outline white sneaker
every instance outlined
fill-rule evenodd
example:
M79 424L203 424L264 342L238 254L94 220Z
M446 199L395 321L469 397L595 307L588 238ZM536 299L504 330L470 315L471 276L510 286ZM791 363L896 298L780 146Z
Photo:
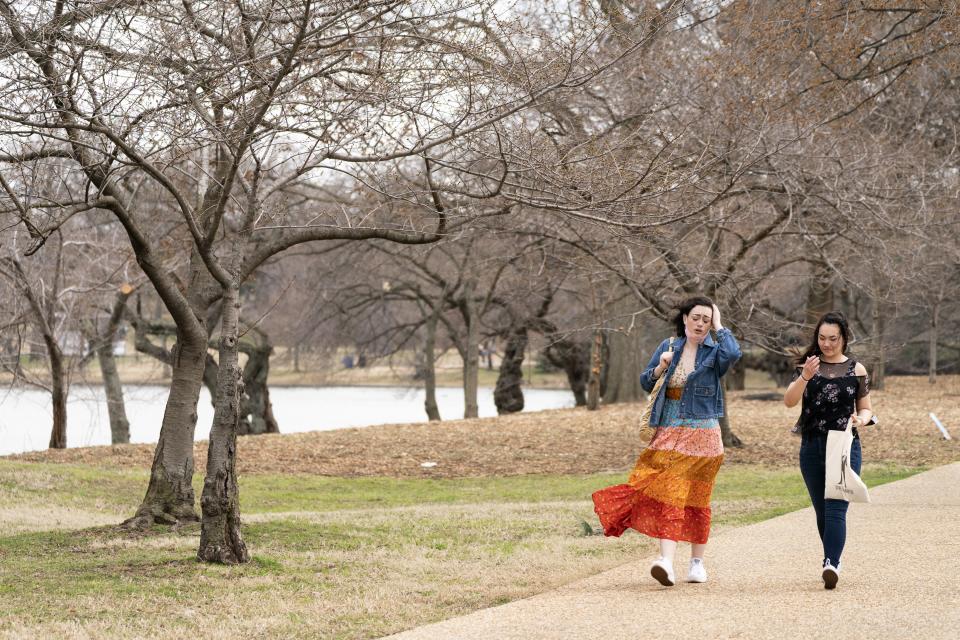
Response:
M689 574L688 572L687 582L694 583L705 583L707 580L707 573L702 559L694 558L690 560Z
M673 586L675 582L674 570L671 562L662 557L651 564L650 574L655 579L663 586Z
M837 567L834 567L831 563L829 559L824 560L822 575L825 589L831 590L835 588L838 582L840 570L839 563Z

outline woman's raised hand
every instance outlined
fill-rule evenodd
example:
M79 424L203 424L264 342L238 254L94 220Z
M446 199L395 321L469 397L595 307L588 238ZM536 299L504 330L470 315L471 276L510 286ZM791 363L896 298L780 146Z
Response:
M716 304L712 304L712 327L714 331L718 331L722 328L721 319L721 314L719 309Z
M807 358L801 373L804 379L808 381L814 377L818 373L820 366L820 361L819 357L814 355Z
M658 368L661 374L667 369L672 361L674 354L672 351L665 351L660 357Z

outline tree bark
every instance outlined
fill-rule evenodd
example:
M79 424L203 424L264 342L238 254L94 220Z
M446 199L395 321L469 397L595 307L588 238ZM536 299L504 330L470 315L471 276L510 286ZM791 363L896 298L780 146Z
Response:
M426 333L424 348L423 372L425 396L425 410L429 421L441 421L436 395L436 360L435 351L438 316L437 310L427 319L425 327Z
M219 377L219 368L216 359L207 351L205 358L204 367L202 377L203 386L207 388L210 398L211 406L216 407L217 382Z
M606 370L606 383L603 390L603 404L611 404L621 402L636 402L644 398L645 394L640 385L640 375L642 371L642 366L639 339L639 331L633 331L631 336L620 332L613 332L608 337L607 344L609 352Z
M930 384L936 384L938 361L938 347L939 321L940 306L939 302L933 305L930 322L929 337L929 347L928 380Z
M182 300L172 297L164 303L177 322L174 346L169 352L149 342L144 331L136 326L138 348L170 363L170 387L152 466L150 480L144 499L134 515L123 523L124 527L142 529L155 523L172 524L198 521L192 482L194 467L193 448L199 398L208 357L209 331L207 321L211 305L219 297L220 287L210 274L195 247L191 255L189 276ZM156 288L164 284L162 278L151 279ZM142 319L138 317L132 321L142 325Z
M175 524L180 521L196 521L195 498L192 482L194 468L193 443L197 417L197 409L207 353L207 340L191 340L185 336L179 338L172 351L172 380L154 458L147 492L135 515L123 523L127 528L148 528L152 523Z
M522 411L524 407L524 398L522 388L522 366L528 341L528 332L526 326L522 325L511 330L506 342L504 354L494 392L495 404L500 415Z
M67 447L67 415L66 404L68 392L68 385L64 368L64 360L62 352L53 337L44 335L48 353L52 382L53 423L49 445L50 449L63 449Z
M201 536L197 557L200 561L228 564L249 562L249 554L242 537L239 504L239 490L235 474L237 430L240 418L240 400L243 384L238 358L239 291L237 285L225 289L219 353L219 371L215 414L209 441L206 475L201 500L202 517Z
M726 388L726 383L721 383L721 393L723 400L724 414L719 420L721 430L722 442L725 447L731 447L738 448L743 446L742 442L732 431L729 420L729 414L727 400Z
M594 335L590 358L590 368L587 386L587 403L586 405L589 410L595 410L599 408L600 398L600 376L602 365L602 358L603 338L601 330L597 329Z
M565 371L569 385L574 396L576 406L585 406L587 402L586 392L590 369L590 350L580 343L564 338L548 346L545 352L546 357L553 365L561 368Z
M111 444L117 444L130 443L129 422L125 412L123 390L113 352L112 334L100 344L96 350L98 362L103 380L111 432Z
M105 330L98 338L96 353L104 385L111 431L111 444L130 443L129 421L126 416L122 385L119 376L113 350L113 343L123 315L127 300L132 292L129 288L118 293L113 309Z
M790 357L785 354L781 356L766 353L758 354L746 350L740 360L736 363L735 368L728 372L727 376L736 375L736 370L745 372L748 368L765 372L775 381L778 387L784 387L789 385L793 378L794 366ZM735 384L735 377L733 382L727 387L731 390L738 390Z
M727 389L735 391L741 391L745 389L745 377L746 367L742 359L727 371L725 378L727 382Z
M807 322L812 325L816 323L822 315L834 309L834 293L832 273L827 265L815 265L809 285L807 300Z
M467 337L464 355L464 371L463 380L465 404L464 418L478 418L478 387L479 365L479 319L476 312L476 304L474 300L475 282L469 278L464 288L464 304L467 327Z
M55 304L49 306L46 313L40 299L36 295L19 260L13 257L9 261L16 275L16 285L26 299L42 336L46 349L51 378L52 414L52 426L49 449L62 449L67 447L67 417L66 404L69 387L69 381L66 373L63 353L54 335L53 311ZM58 235L61 251L57 256L52 297L56 300L62 263L62 237Z
M255 435L267 433L280 433L279 427L273 414L269 395L268 380L270 358L273 348L267 335L261 331L255 330L254 338L249 344L244 341L242 350L247 356L247 361L243 369L243 392L241 396L240 422L238 429L238 435Z
M885 371L885 326L884 317L880 309L879 301L873 300L872 326L872 331L876 342L875 355L875 359L870 378L871 387L875 389L882 389L884 385Z

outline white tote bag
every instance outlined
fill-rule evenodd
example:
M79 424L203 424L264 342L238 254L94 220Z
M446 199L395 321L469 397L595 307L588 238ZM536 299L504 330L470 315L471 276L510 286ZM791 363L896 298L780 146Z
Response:
M858 475L852 469L850 463L850 456L851 448L854 438L852 427L852 420L849 420L844 431L833 430L829 431L827 439L825 464L826 468L824 498L868 503L870 500L867 487Z

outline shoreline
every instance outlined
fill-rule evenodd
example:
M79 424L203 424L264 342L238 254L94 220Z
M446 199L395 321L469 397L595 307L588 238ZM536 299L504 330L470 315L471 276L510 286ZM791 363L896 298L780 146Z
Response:
M286 382L268 383L268 389L279 388L381 388L422 389L422 385L409 385L398 382L339 382L319 383L307 382L299 383ZM145 387L149 386L164 387L169 386L169 380L151 381L138 380L129 382L121 381L122 387ZM523 388L544 391L572 391L567 387L551 385L547 386L537 384L533 385L522 383ZM42 391L47 391L29 383L14 384L10 381L2 381L0 383L8 389L18 390L27 389ZM94 382L77 382L71 383L70 388L79 387L103 387L103 381ZM438 384L435 389L462 389L462 385L448 384ZM478 388L494 388L494 385L482 384Z
M601 405L595 412L580 406L469 419L450 416L441 422L396 420L381 424L263 435L238 439L238 473L290 472L334 476L378 476L427 478L556 473L587 473L631 468L641 447L636 421L641 404L637 403ZM862 432L866 461L930 466L960 460L960 440L944 440L927 415L932 410L953 433L960 422L960 408L954 395L960 388L960 376L950 376L934 387L923 378L893 378L885 389L871 391L881 423ZM728 409L732 430L743 442L743 446L726 448L724 462L795 466L799 439L789 431L799 413L775 401L743 398L753 390L732 393ZM81 447L13 455L22 459L51 462L83 462L115 467L150 468L156 443ZM204 468L208 442L195 441L194 468ZM434 462L437 466L421 467L422 462Z

